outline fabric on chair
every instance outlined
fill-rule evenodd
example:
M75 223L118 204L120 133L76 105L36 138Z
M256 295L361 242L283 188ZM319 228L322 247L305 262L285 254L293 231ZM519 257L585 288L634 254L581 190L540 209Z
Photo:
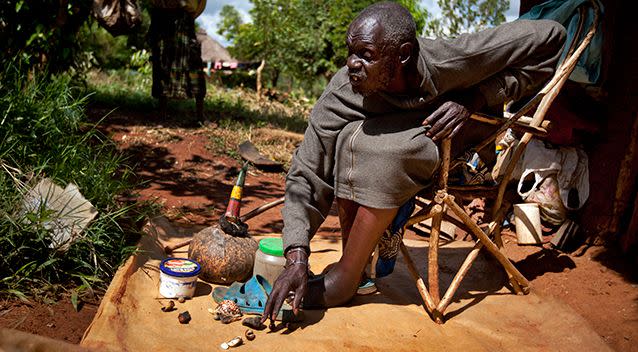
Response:
M412 198L400 207L392 223L384 233L379 241L379 258L376 267L376 277L385 277L393 272L397 257L403 237L404 231L404 227L415 208L415 202L414 198Z
M580 38L574 38L578 30L578 24L580 15L577 8L590 0L550 0L535 6L530 9L530 11L522 15L519 19L535 20L542 19L549 19L554 20L564 25L567 30L567 43L571 43L575 39L579 40L586 34L582 32ZM582 54L576 66L570 76L570 80L581 83L590 84L594 84L598 81L600 73L602 44L603 38L602 31L597 31L591 41L589 45ZM589 28L594 20L594 9L588 8L585 14L584 28ZM559 61L559 65L565 59L569 45L566 45ZM600 1L596 0L601 12L603 12L603 7Z

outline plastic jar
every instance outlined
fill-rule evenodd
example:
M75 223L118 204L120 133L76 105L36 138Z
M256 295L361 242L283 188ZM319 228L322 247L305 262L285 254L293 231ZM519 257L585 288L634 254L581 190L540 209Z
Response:
M198 277L201 267L198 263L192 260L183 258L165 258L160 264L160 280L159 291L160 295L166 298L177 298L181 297L188 298L192 298L195 290Z
M253 270L253 275L260 275L267 279L270 284L273 285L275 281L283 270L286 261L283 255L283 242L281 238L264 238L259 241L259 247L256 252Z

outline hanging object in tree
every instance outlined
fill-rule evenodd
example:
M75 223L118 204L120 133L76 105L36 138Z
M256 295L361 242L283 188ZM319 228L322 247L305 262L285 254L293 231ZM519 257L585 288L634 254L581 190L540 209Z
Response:
M141 24L142 20L140 10L136 0L93 0L93 13L99 24L109 32L112 36L117 36L130 33Z

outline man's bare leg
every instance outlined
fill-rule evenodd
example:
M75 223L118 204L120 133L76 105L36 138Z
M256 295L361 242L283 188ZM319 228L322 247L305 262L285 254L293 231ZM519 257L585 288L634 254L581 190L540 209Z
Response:
M339 219L341 229L342 245L342 250L344 250L348 240L350 232L352 228L356 213L359 206L357 203L348 200L337 198L336 200Z
M378 209L366 207L345 199L338 199L337 204L340 208L340 218L343 210L344 214L343 221L346 226L352 218L351 227L346 234L347 241L341 259L324 275L308 282L308 294L305 295L303 304L305 308L337 306L346 302L352 298L356 292L363 271L374 248L385 230L390 225L399 208L385 209Z
M337 209L340 225L341 231L342 253L345 249L353 223L354 222L357 209L360 206L357 203L343 199L337 197L336 201L337 205ZM337 265L337 261L325 267L321 274L324 274L330 271L333 267Z

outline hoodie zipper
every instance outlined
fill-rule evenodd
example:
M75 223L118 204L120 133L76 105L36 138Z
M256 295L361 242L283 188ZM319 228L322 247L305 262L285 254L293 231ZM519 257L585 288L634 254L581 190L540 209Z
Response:
M354 188L352 182L352 177L354 166L355 161L354 148L354 143L355 139L358 135L362 129L363 120L357 127L353 134L351 136L349 142L349 148L351 155L351 164L349 169L347 173L347 184L349 185L351 194L351 199L355 202L355 197Z

